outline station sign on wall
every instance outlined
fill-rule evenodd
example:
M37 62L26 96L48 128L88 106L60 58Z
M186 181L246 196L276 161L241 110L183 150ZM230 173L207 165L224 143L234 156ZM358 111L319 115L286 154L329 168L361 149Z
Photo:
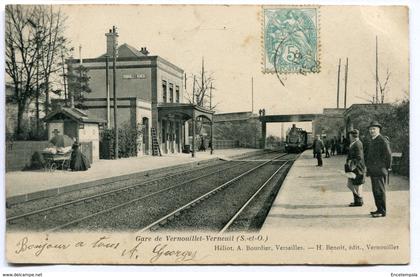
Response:
M146 75L144 74L124 74L123 77L123 79L146 79Z

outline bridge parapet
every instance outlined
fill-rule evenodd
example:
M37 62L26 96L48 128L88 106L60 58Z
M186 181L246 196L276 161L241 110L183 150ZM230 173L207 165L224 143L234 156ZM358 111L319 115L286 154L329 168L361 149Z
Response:
M259 119L262 123L277 122L305 122L312 121L323 114L293 114L291 115L270 115L260 116Z

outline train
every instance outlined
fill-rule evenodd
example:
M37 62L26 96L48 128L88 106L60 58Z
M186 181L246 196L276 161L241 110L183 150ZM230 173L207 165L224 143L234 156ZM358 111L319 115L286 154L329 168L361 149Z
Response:
M295 124L293 124L291 128L288 131L286 135L285 149L287 153L299 153L304 151L312 146L313 137L311 132L307 132L301 128L297 128Z

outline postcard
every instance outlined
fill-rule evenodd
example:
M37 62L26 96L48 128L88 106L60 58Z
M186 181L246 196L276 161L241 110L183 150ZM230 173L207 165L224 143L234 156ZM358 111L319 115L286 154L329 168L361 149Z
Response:
M6 181L6 258L10 264L37 264L248 265L361 265L410 263L409 114L409 9L404 6L232 5L64 5L7 5L5 9Z

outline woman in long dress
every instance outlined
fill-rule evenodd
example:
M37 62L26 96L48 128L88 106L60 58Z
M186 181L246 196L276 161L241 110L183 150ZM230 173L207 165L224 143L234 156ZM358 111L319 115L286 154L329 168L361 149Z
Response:
M84 171L88 170L89 167L90 169L90 163L86 156L81 152L79 142L75 141L72 147L73 153L72 151L70 163L70 167L72 171Z

